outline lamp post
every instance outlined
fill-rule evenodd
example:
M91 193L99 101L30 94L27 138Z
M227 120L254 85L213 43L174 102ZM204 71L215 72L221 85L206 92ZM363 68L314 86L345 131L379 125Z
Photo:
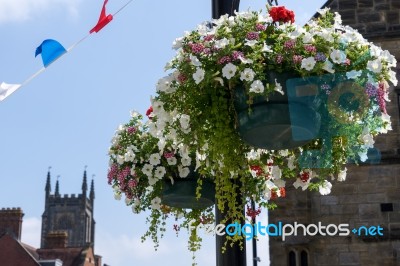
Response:
M244 239L243 242L243 249L240 249L239 243L235 242L233 246L227 245L226 251L222 254L222 248L225 241L227 237L221 236L216 236L216 266L246 266L246 244ZM228 14L230 16L234 15L234 11L238 11L239 5L240 0L212 0L212 18L217 19L222 15ZM216 204L215 210L215 214L216 224L218 224L225 218L225 214L221 212ZM239 204L244 206L244 203L239 192L236 200ZM239 222L244 223L244 220Z

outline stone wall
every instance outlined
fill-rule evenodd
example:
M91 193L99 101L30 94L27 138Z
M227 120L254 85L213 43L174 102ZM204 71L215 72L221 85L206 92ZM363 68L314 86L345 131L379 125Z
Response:
M333 188L331 194L324 196L315 193L296 191L288 185L287 198L277 200L279 208L269 213L269 223L290 223L317 224L321 221L322 225L347 223L350 230L364 226L378 226L382 227L383 236L359 236L351 232L349 236L334 236L291 237L283 241L278 237L270 237L270 257L272 266L282 266L289 265L289 253L294 251L297 258L297 266L301 266L301 251L307 251L308 266L361 265L400 265L400 152L399 107L398 92L396 88L390 87L391 101L386 108L391 118L393 130L388 134L378 136L375 146L381 151L382 155L381 163L374 165L348 165L347 180L341 183L333 182ZM343 23L358 29L362 35L383 48L388 50L400 61L400 0L332 0L324 4L342 15Z

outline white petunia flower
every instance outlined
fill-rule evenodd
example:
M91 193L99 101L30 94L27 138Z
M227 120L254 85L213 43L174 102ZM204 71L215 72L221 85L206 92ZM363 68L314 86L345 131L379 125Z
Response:
M169 157L171 158L167 158L167 161L168 165L176 165L177 161L176 157Z
M395 86L397 86L398 85L398 81L396 76L396 72L392 70L389 70L389 81Z
M185 38L182 37L178 37L180 38L176 38L173 42L173 44L172 48L176 50L177 50L182 47L183 43L183 39Z
M161 199L159 197L155 197L155 198L151 200L151 207L152 209L159 210L161 206Z
M330 57L334 63L339 64L341 64L345 62L346 60L346 55L343 51L334 49L330 54Z
M153 176L149 176L151 177L148 177L148 182L149 186L154 186L159 180L159 178Z
M382 70L382 64L380 60L381 59L374 59L376 60L368 61L367 65L367 69L371 71L372 72L376 73L380 73Z
M246 40L245 45L248 46L252 47L258 43L258 40Z
M191 158L189 156L185 156L181 158L181 162L182 166L190 166L191 164Z
M269 52L267 53L272 52L274 51L270 48L272 47L270 46L265 43L264 44L262 50L262 52Z
M190 125L189 122L190 124L190 116L185 114L181 114L179 117L179 121L182 128L183 129L188 129Z
M323 184L319 186L319 191L321 195L327 195L331 193L332 184L329 181L325 180Z
M156 89L158 92L162 92L171 93L175 91L176 89L172 87L172 83L175 79L173 75L168 75L158 80L156 87Z
M204 79L205 73L204 69L200 68L197 68L196 72L192 74L194 81L195 79L195 83L198 84Z
M302 59L301 66L301 68L303 68L309 71L311 71L314 67L316 63L315 59L313 58L315 57L310 57Z
M255 74L255 73L252 69L248 68L245 68L241 73L240 80L251 81L253 81Z
M339 172L337 180L341 182L346 180L347 170L347 168L343 169L343 170Z
M295 164L294 166L295 159L296 157L292 155L292 157L291 155L288 159L287 157L288 163L288 168L291 170L295 169Z
M135 156L136 156L134 152L132 152L134 151L130 149L125 153L124 157L124 161L127 162L133 162L135 160Z
M153 153L155 154L151 154L149 158L149 161L151 165L156 166L156 165L160 164L160 160L161 158L159 153Z
M368 158L367 153L367 149L363 150L365 151L359 152L358 153L359 158L360 156L360 161L363 162L365 162Z
M224 77L228 79L228 80L232 78L235 74L237 70L237 68L234 64L230 63L226 64L222 69L223 78Z
M139 114L136 110L132 110L131 112L130 110L130 116L133 118L139 117L140 116L140 112Z
M353 71L350 71L346 73L346 77L349 79L355 79L361 75L362 73L362 71L361 70L357 71L355 70L351 70Z
M125 157L121 155L118 155L116 159L117 159L117 163L120 165L122 165L125 161Z
M320 16L325 16L325 14L331 9L327 7L325 7L325 8L317 10L318 13L322 15Z
M258 93L263 93L265 88L264 87L263 83L259 80L255 80L252 84L251 83L250 90L248 91Z
M189 168L187 167L182 167L180 164L178 167L179 175L182 179L183 178L187 177L190 172Z
M192 55L190 55L190 59L192 64L193 65L197 67L200 67L202 65L198 58L196 56Z
M308 44L312 43L314 41L313 36L311 33L307 32L305 32L302 38L303 43Z
M154 176L158 178L159 179L163 178L166 172L166 171L165 167L161 166L158 166L155 170Z
M324 62L323 69L326 71L330 73L334 73L336 71L333 68L333 64L328 60L327 60Z
M114 199L120 201L122 197L121 193L115 193L114 195Z
M152 176L153 166L150 164L145 164L142 169L143 174L144 174L149 177L150 176Z
M217 49L221 49L225 47L229 44L229 40L225 38L224 38L220 40L216 40L214 43L214 44Z
M275 86L274 90L278 92L283 95L284 95L284 90L283 92L281 84L276 80L278 79L275 79L275 80Z

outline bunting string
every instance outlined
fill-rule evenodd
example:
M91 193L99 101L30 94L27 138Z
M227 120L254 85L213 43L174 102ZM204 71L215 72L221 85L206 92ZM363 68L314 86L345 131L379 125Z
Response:
M36 49L35 53L35 57L41 55L44 67L38 70L37 72L30 76L23 82L19 84L10 84L3 82L0 85L0 102L9 96L21 87L26 85L43 72L53 63L64 55L72 50L82 42L86 40L93 32L97 33L109 23L118 13L129 5L134 0L130 0L127 2L119 9L113 14L106 15L106 5L109 0L104 0L103 6L97 24L82 38L73 44L66 50L58 41L50 39L44 40L40 46Z

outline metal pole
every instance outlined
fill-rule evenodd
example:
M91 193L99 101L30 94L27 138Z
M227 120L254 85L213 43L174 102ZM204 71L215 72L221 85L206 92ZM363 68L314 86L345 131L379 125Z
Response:
M259 259L257 255L257 241L255 237L253 237L252 241L253 259L253 266L257 266L257 263ZM251 201L251 206L252 210L255 210L255 203L253 199ZM256 224L256 216L254 216L253 215L252 220L253 225Z
M222 254L222 248L226 238L223 236L216 236L216 266L246 266L246 246L245 239L243 239L243 250L240 249L239 243L235 243L232 247L228 244L226 251ZM239 11L239 6L240 0L212 0L212 18L217 19L221 16L227 14L230 16L234 15L234 11ZM219 210L216 203L215 214L216 224L219 224L225 217L224 213ZM239 194L236 200L240 205L244 206L241 195ZM241 223L245 223L242 220Z
M238 11L239 10L239 6L240 0L212 0L212 17L213 19L217 19L221 16L227 14L231 16L234 15L234 11Z
M216 235L216 266L246 266L246 240L243 238L242 243L243 248L241 250L239 243L235 242L232 248L229 243L226 247L226 251L222 254L222 248L225 242L226 238L225 236L220 236ZM221 212L216 205L215 212L215 216L216 224L219 224L225 217L224 213ZM240 205L244 205L240 194L239 193L236 200ZM227 221L227 224L232 223L235 221ZM243 227L244 221L240 221L240 222Z

